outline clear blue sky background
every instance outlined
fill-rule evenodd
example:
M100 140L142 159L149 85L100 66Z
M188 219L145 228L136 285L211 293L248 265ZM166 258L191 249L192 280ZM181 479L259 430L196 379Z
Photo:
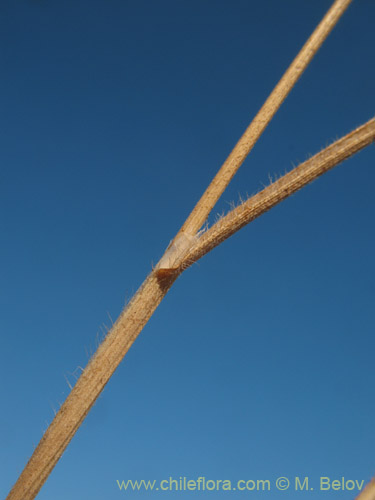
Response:
M73 383L72 373L95 349L102 325L117 317L124 304L142 282L276 82L331 4L330 0L232 0L90 1L4 0L0 6L1 87L0 208L1 337L0 496L5 497L69 390L65 376ZM317 492L319 476L368 480L375 473L374 396L375 203L373 194L375 149L371 146L241 231L181 276L124 360L38 496L42 500L94 500L128 498L162 498L162 493L120 493L115 479L156 479L205 476L209 479L275 479L279 476L309 476L316 491L308 493L285 492L249 493L253 498L354 498L355 492ZM268 182L268 174L277 176L374 115L374 0L356 0L315 58L216 207L216 214ZM173 492L167 498L242 498L247 493Z

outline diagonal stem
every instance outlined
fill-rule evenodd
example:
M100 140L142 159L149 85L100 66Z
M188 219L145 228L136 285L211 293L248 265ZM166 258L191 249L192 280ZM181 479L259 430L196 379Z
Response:
M368 145L375 140L375 118L374 118L329 146L288 173L238 206L221 219L203 234L184 256L183 260L175 265L185 268L195 262L211 250L240 229L309 183Z
M161 282L153 272L148 277L113 326L111 330L90 361L48 428L8 496L6 500L30 500L34 499L98 397L136 338L147 322L175 280L177 275L171 276Z
M352 0L336 0L288 68L234 148L198 202L178 233L176 239L183 233L189 235L195 235L200 229L206 220L214 206L245 159L279 108L310 62L349 5Z
M281 104L341 15L352 0L336 0L331 8L292 64L233 151L181 229L177 236L185 236L167 251L164 260L168 265L166 269L160 265L152 271L118 319L109 333L81 375L71 392L53 420L8 496L6 500L33 500L36 496L91 408L134 341L183 269L206 253L224 239L230 236L230 229L223 223L218 241L208 239L213 235L212 230L220 227L216 225L199 239L196 235L219 197ZM175 260L176 256L180 263L176 269L169 264ZM247 223L239 215L238 229ZM181 261L181 255L186 255L190 260ZM200 245L206 241L206 248ZM247 204L244 213L249 211ZM362 148L368 143L362 143ZM225 222L231 221L225 218Z
M161 274L157 268L150 274L116 322L80 377L44 435L18 480L9 494L6 500L30 500L34 499L110 378L137 337L180 273L186 268L242 227L314 179L375 140L375 118L311 158L232 211L201 236L198 241L177 268Z
M365 487L361 492L356 498L356 500L375 500L375 478L372 478L372 479Z

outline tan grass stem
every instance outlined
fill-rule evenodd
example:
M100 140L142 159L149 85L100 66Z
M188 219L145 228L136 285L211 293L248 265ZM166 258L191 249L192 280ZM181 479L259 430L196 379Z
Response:
M373 478L366 486L356 498L356 500L375 500L375 479Z
M353 0L336 0L326 14L302 48L244 133L198 202L178 233L177 237L182 233L194 235L198 232L206 220L214 206L245 159L279 108L314 56L351 2Z
M196 235L215 203L282 102L351 0L336 0L333 5L275 89L231 154L198 204L157 266L150 274L122 313L85 369L48 428L6 500L33 500L53 469L74 435L128 350L180 273L187 267L251 220L347 157L364 147L374 138L374 120L369 122L320 153L310 160L288 174L268 188L268 194L264 196L263 191L234 210L201 236ZM302 177L292 172L305 170ZM253 207L255 197L257 209Z
M110 378L137 337L175 280L182 271L236 231L317 177L366 146L375 139L375 120L373 119L322 151L296 168L232 211L201 236L177 268L163 271L156 269L150 274L122 313L78 380L76 384L56 415L6 500L33 500Z
M276 181L235 208L200 236L197 241L183 257L181 262L176 261L175 265L185 268L200 258L244 226L309 183L365 147L375 140L375 118L366 123L337 141L292 170Z
M161 282L155 275L155 273L151 273L122 313L103 342L99 347L51 423L7 498L7 500L32 500L36 496L74 435L126 353L157 307L177 276L171 276Z

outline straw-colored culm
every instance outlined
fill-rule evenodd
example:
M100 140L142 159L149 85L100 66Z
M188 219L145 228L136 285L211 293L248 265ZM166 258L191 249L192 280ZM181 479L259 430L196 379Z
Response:
M200 231L212 209L230 181L290 91L352 0L336 0L332 6L290 66L211 183L158 264L152 271L120 316L85 369L44 435L7 498L9 500L30 500L34 499L86 416L126 353L178 276L189 266L242 227L304 186L375 140L375 118L369 121L308 160L230 212L209 229ZM375 500L373 482L361 495L360 500Z

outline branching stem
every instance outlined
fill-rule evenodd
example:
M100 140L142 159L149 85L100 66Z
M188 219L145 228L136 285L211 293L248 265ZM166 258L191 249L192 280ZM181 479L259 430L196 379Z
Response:
M375 137L374 119L327 148L236 208L202 235L198 233L214 205L275 113L351 1L347 0L336 0L333 5L291 65L213 180L157 266L146 279L122 313L84 370L64 403L51 423L7 498L7 500L33 500L53 469L74 435L128 350L176 279L182 271L236 231L306 184L371 142Z
M353 0L336 0L300 51L269 96L232 151L196 205L179 232L177 237L182 233L195 236L205 222L214 206L257 141L312 59L351 2Z

